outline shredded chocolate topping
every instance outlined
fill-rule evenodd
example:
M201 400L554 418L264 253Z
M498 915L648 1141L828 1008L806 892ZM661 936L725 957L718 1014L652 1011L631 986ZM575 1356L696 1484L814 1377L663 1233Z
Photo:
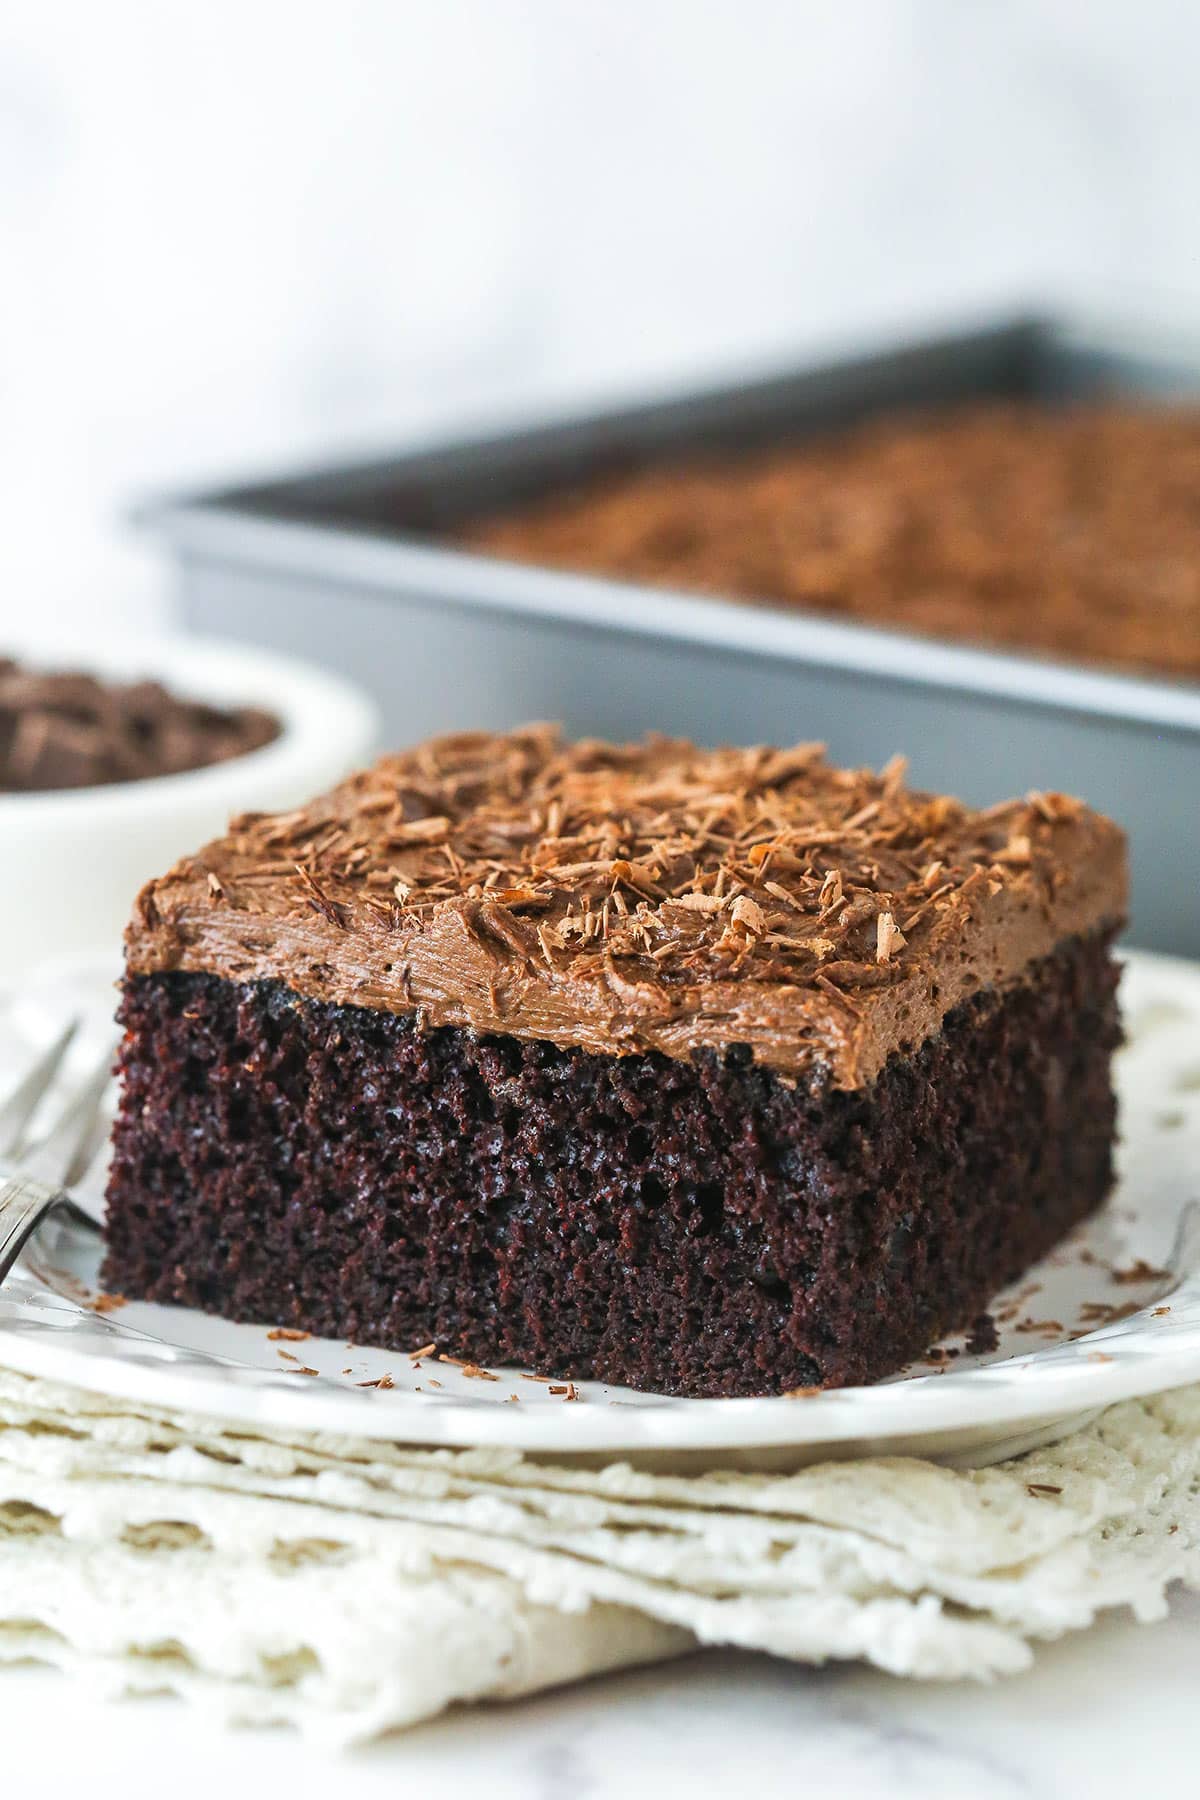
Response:
M1092 405L1063 408L997 402L928 415L887 417L798 445L688 459L585 481L464 529L462 540L482 550L526 561L753 599L981 644L1039 649L1092 663L1200 677L1200 408Z
M303 995L417 1014L429 1024L456 1024L617 1053L655 1048L675 1057L744 1042L759 1061L788 1075L822 1071L844 1087L872 1078L892 1049L919 1044L961 997L1012 978L1064 937L1124 914L1124 842L1116 827L1066 795L1038 794L983 811L905 788L902 758L878 773L831 768L818 745L707 751L663 738L632 746L563 742L556 729L537 725L502 736L461 733L389 757L298 812L235 818L229 834L142 891L127 939L130 970L193 969L244 979L276 977Z

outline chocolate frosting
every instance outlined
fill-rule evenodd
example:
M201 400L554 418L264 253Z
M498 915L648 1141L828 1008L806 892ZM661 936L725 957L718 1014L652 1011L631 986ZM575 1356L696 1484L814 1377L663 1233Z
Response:
M710 750L656 737L636 746L564 742L552 726L531 726L501 736L459 733L386 758L299 811L235 818L227 834L143 889L126 937L129 972L205 971L236 981L274 978L304 997L416 1015L425 1026L454 1025L617 1055L655 1050L676 1058L737 1044L780 1075L854 1088L874 1078L892 1051L909 1052L935 1032L949 1008L984 987L1009 983L1066 937L1120 923L1126 904L1125 839L1114 824L1065 795L1036 794L983 811L905 788L902 758L878 773L831 768L818 746Z

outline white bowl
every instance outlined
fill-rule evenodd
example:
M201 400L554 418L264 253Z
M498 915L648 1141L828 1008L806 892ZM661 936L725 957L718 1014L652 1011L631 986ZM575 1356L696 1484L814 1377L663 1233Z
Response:
M367 758L378 737L378 713L367 696L343 680L269 652L203 638L166 637L89 643L73 639L68 647L10 650L40 667L82 669L115 680L157 679L177 694L225 706L254 705L275 714L283 730L268 746L229 761L185 773L98 787L0 795L0 981L9 982L47 958L101 953L117 960L123 930L141 884L223 831L230 816L240 811L291 808L320 792Z

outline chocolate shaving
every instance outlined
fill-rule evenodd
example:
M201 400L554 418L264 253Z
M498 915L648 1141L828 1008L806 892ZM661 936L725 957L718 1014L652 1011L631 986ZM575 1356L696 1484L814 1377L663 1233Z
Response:
M90 1309L94 1314L102 1315L119 1310L129 1303L124 1295L101 1292L94 1295L90 1302Z
M1153 1266L1139 1257L1128 1267L1121 1269L1114 1267L1109 1271L1113 1282L1122 1285L1129 1285L1164 1281L1171 1278L1171 1271Z
M223 762L261 748L279 736L280 721L266 713L250 707L222 708L173 693L154 680L115 684L88 674L37 671L0 657L0 792L27 792L100 786L177 774Z
M903 932L897 925L893 914L889 911L883 911L877 917L877 937L876 958L879 963L888 963L894 954L903 949L907 941Z

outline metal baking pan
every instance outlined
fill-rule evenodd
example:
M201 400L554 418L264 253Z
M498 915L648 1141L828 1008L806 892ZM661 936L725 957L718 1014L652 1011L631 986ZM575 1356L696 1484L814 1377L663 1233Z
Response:
M781 442L892 409L987 396L1080 397L1120 394L1172 398L1200 392L1200 355L1082 327L1027 318L956 332L913 346L631 407L142 508L140 516L174 556L185 622L195 627L303 653L362 682L381 704L390 740L406 743L432 732L552 716L573 731L622 738L655 729L717 743L824 739L837 760L880 765L898 749L909 754L913 781L981 804L1035 787L1076 791L1123 822L1132 837L1135 883L1131 937L1144 945L1200 957L1200 685L1125 677L1022 655L997 654L786 611L503 562L440 543L464 519L603 470L682 453Z

